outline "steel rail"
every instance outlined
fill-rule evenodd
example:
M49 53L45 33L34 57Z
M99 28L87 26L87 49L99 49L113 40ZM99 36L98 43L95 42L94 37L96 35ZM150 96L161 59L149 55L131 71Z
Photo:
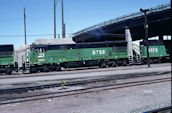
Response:
M61 86L61 81L65 80L67 82L66 85L67 86L73 86L89 84L91 83L102 82L117 80L128 79L134 78L149 77L166 75L171 73L171 71L167 71L169 72L158 72L144 73L140 73L134 74L136 73L124 74L113 75L105 76L100 76L90 77L74 78L66 79L62 79L51 81L51 83L50 84L36 85L33 84L32 86L32 83L20 83L15 85L19 85L21 86L19 87L14 88L0 89L0 94L11 94L22 93L30 91L40 90L44 89L57 87ZM22 84L30 84L27 86L22 87ZM12 84L14 85L16 84Z
M43 76L58 75L62 74L65 75L70 74L83 73L98 72L110 71L121 70L127 70L131 69L135 68L133 69L139 69L144 68L146 67L142 67L142 66L146 66L145 65L141 65L141 66L141 67L137 66L138 67L134 67L137 65L132 65L134 66L125 66L111 67L105 68L101 70L98 70L101 68L98 68L98 66L87 67L83 68L72 68L63 70L56 73L53 73L54 72L56 71L52 71L52 73L50 71L50 73L48 72L35 73L29 74L21 74L23 75L17 74L19 75L15 74L13 75L9 75L3 74L5 75L0 75L0 79L5 79L20 78L35 77ZM85 70L88 72L82 72L77 70ZM154 66L157 67L161 67L161 65L159 66ZM77 72L72 72L74 71L79 71ZM137 64L139 65L141 64Z
M52 98L68 96L81 94L94 92L99 91L109 90L122 88L138 86L143 85L153 84L162 82L166 82L171 81L171 77L166 77L164 78L149 80L130 82L121 83L117 84L113 84L98 86L91 87L78 89L77 90L73 90L61 92L57 92L42 94L35 95L24 97L26 96L14 98L9 98L0 102L0 105L9 104L25 102L29 101L33 101L45 99Z
M169 107L166 107L155 109L148 111L142 113L172 113L170 111L172 110L172 106L167 106Z
M168 74L170 74L170 71L166 72L159 72L143 73L139 73L135 74L135 73L126 74L122 74L114 75L104 76L100 77L100 76L91 77L73 78L67 79L63 79L64 80L67 82L66 85L67 86L72 86L88 84L90 83L101 82L116 80L119 80L132 78L149 77L156 76L160 76ZM61 83L62 79L60 79L58 80L52 81L51 84L39 85L27 86L23 87L19 87L10 89L11 88L5 89L0 89L0 94L12 94L26 92L35 90L39 90L48 88L52 88L56 87L61 86ZM24 84L30 84L28 83L21 83L21 85ZM17 85L19 85L18 83Z
M167 72L158 72L144 73L140 73L134 74L136 73L125 74L111 75L107 76L103 76L99 77L100 76L90 77L74 78L66 79L62 79L51 81L51 84L35 85L29 85L32 83L21 83L16 85L20 85L20 87L13 88L1 89L0 90L0 94L10 94L23 93L25 92L39 90L44 89L57 87L61 86L61 81L65 80L67 82L66 85L67 86L72 86L83 85L92 83L101 82L116 80L120 80L124 79L135 78L148 77L164 75L172 73L169 71ZM27 86L22 87L22 84L30 84Z

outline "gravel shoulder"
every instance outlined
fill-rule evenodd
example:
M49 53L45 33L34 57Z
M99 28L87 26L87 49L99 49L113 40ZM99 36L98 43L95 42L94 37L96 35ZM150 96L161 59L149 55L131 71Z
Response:
M140 73L157 72L162 72L171 71L171 67L170 63L169 65L160 64L157 66L153 66L150 68L135 68L123 70L119 70L115 69L116 70L110 70L108 69L103 71L99 71L99 69L94 72L87 72L87 71L86 69L84 73L78 73L78 72L70 74L65 74L67 75L62 74L56 75L38 76L30 77L20 78L16 78L0 79L0 84L3 85L13 84L22 83L29 83L45 81L49 81L61 79L61 80L75 78L79 78L100 76L115 75L123 74Z
M63 97L48 99L41 100L37 101L21 103L6 105L1 105L0 108L1 113L141 113L145 111L161 107L163 107L171 105L171 82L162 82L164 83L159 83L133 87L102 91L99 91L91 93L83 94L72 96Z
M32 101L21 103L2 105L0 107L0 113L140 113L154 109L169 106L171 105L171 81L166 82L158 83L153 84L138 86L123 88L110 90L100 91L72 96L61 97L41 100L36 101ZM163 72L169 71L171 70L171 66L170 64L166 65L162 64L161 65L153 66L150 68L138 68L136 67L131 69L123 70L113 70L102 72L89 72L92 74L87 75L87 72L85 77L89 77L98 74L104 75L105 73L108 75L113 74L131 73L136 72L134 73L138 74L138 72L143 72L147 73L148 71L153 72L158 72L156 71ZM61 75L64 79L65 77L69 78L72 77L70 78L81 76L78 74L70 75L64 77L63 74ZM43 79L47 79L51 80L56 78L53 76L49 76L47 77L43 77ZM8 80L5 82L4 80L0 80L2 83L6 83ZM61 76L57 75L59 79L59 77ZM82 76L84 75L83 73ZM55 78L50 78L53 77Z

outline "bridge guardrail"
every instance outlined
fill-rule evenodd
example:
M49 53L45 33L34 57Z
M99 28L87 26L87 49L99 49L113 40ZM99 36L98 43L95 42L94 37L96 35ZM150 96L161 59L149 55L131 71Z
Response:
M137 13L133 13L126 15L122 15L124 16L117 17L113 19L107 20L109 21L105 21L101 23L96 24L87 28L81 30L73 34L73 38L74 37L78 35L80 35L84 33L88 32L97 28L98 28L112 24L124 21L125 20L141 16L143 16L143 13L139 12L135 12ZM149 8L149 11L147 11L147 15L148 14L155 12L164 11L162 10L170 9L171 7L170 3L166 3L168 4L159 5L155 7Z

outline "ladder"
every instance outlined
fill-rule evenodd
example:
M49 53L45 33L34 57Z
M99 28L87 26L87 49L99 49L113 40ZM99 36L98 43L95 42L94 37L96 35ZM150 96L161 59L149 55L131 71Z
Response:
M135 59L137 63L140 63L141 59L140 49L139 45L133 44L132 45L132 49L136 54L135 55Z

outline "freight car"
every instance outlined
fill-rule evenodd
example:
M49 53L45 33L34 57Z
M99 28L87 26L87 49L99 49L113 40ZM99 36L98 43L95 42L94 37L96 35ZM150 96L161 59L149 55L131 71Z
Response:
M25 63L24 61L22 70L26 72L28 71L31 73L41 71L49 72L47 71L57 70L55 71L61 70L62 66L64 68L75 67L88 66L99 65L99 67L103 67L119 65L126 65L128 62L127 41L117 41L113 42L109 41L107 42L95 42L87 43L67 44L58 44L52 45L38 44L34 44L30 46L30 51L26 51Z
M17 67L17 63L14 62L14 52L13 45L0 45L0 73L3 74L1 73L11 74L13 70L14 71L15 70L16 72Z
M170 57L169 54L167 54L165 45L164 45L163 41L159 40L149 40L149 51L150 59L150 63L155 63L166 62L170 61ZM147 56L146 43L142 41L141 43L140 41L140 46L141 58L143 63L147 63Z

